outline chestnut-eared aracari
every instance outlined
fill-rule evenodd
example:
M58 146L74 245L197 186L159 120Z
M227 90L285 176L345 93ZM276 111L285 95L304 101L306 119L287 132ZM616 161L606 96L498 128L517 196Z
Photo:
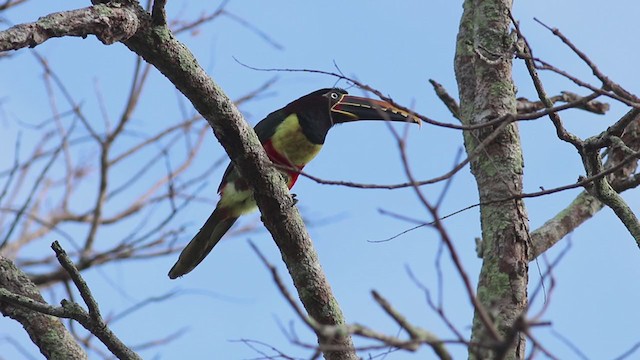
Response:
M281 109L274 111L256 125L254 129L269 158L274 163L282 166L280 170L285 178L290 189L295 183L299 174L296 169L300 170L316 156L324 143L328 130L337 124L363 120L384 120L419 123L418 119L386 102L348 95L347 91L337 88L328 88L315 91L292 102ZM246 182L237 171L232 162L227 168L218 189L220 198L215 209L200 230L181 253L178 260L169 272L169 278L174 279L190 272L201 262L240 216L257 208L252 192ZM282 170L287 167L292 170Z

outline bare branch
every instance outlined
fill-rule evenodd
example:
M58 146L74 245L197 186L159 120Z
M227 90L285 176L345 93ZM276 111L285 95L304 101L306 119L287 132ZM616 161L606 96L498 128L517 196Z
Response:
M541 101L547 109L552 108L553 107L553 103L547 95L536 69L533 59L532 51L526 40L520 30L518 22L513 17L511 13L510 14L511 20L515 28L519 38L522 40L522 48L518 50L522 53L521 57L524 58L526 66L535 88ZM558 138L571 144L578 148L582 147L582 141L575 135L566 130L563 125L559 115L555 112L550 112L548 115L555 127Z
M612 91L619 96L623 98L636 103L640 103L640 99L626 90L603 74L584 52L579 49L565 36L556 28L551 28L535 17L534 20L552 32L556 36L566 45L587 64L597 78L603 83L603 87Z
M60 146L54 153L51 157L38 177L33 185L31 190L27 198L24 202L18 213L15 216L14 220L10 226L4 238L0 244L0 249L6 246L16 226L20 220L22 215L29 205L36 191L41 184L49 170L57 158L58 155L62 149Z
M588 96L582 97L574 93L568 91L564 91L559 95L550 97L549 99L553 105L561 101L572 105L571 108L576 108L597 114L605 114L610 108L609 104L594 100L596 98L600 96L600 94L595 92ZM546 109L545 104L541 101L530 101L525 98L517 98L517 110L519 114L528 114L545 109ZM560 108L556 107L556 111Z
M0 52L28 47L33 48L51 38L67 36L75 36L85 38L92 33L106 45L129 38L136 32L139 26L139 20L135 13L125 7L121 7L116 4L112 5L98 5L76 10L54 13L41 18L37 22L17 25L0 32Z
M69 273L72 280L78 289L85 303L88 307L90 316L95 320L102 318L97 304L91 293L90 289L71 260L69 258L66 253L61 247L58 242L53 242L52 248L56 254L56 256L62 267Z
M429 81L432 85L436 94L449 110L455 119L461 120L460 116L460 112L459 105L455 99L450 95L442 85L433 79L429 79Z
M451 355L448 352L441 341L434 335L416 327L409 323L407 319L396 311L387 300L374 290L372 293L374 299L384 310L391 317L407 332L412 340L424 342L430 345L441 360L448 360L452 359Z
M25 274L15 267L11 261L4 257L0 256L0 310L2 314L18 321L25 329L42 354L48 358L59 358L85 360L88 356L75 341L71 335L62 324L59 319L44 314L51 314L55 312L45 302L36 286L31 282Z
M100 316L95 301L88 290L88 288L71 262L62 251L60 255L61 263L68 267L67 269L76 274L71 276L78 278L76 284L81 284L80 292L90 308L96 305L96 309L90 310L91 314L82 309L78 304L64 300L61 303L62 307L54 307L40 301L36 301L26 296L12 293L4 288L0 288L0 299L13 305L23 307L41 313L57 317L73 319L77 321L84 327L101 340L109 349L114 355L120 359L132 359L137 360L141 358L136 354L125 346L106 325ZM44 331L43 334L48 334L48 331ZM86 354L85 356L79 358L86 358ZM55 247L60 245L52 245Z
M550 113L549 115L555 127L559 138L572 144L580 154L588 177L592 177L605 172L600 153L600 149L611 144L612 138L620 136L624 130L640 113L640 109L633 108L612 126L600 134L583 141L576 136L568 132L563 126L560 118L557 113ZM592 185L586 188L590 193L612 209L632 235L640 248L640 223L633 212L622 198L611 186L606 177L602 176L594 179ZM573 44L556 29L551 29L536 19L540 23L549 29L574 51L591 68L594 73L603 83L603 88L612 90L619 96L629 101L638 102L637 98L611 81L599 71L587 56L576 48ZM511 19L522 42L523 57L540 98L547 108L552 107L552 103L548 98L536 70L531 50L520 30L517 22L511 16ZM640 155L631 150L632 155L637 159Z
M62 309L69 311L64 317L72 318L77 321L104 343L114 355L120 359L141 359L138 355L124 345L107 326L102 318L96 301L92 295L88 286L73 263L61 247L58 242L53 242L52 247L61 265L69 274L72 280L76 286L89 310L88 315L78 304L64 300L62 302Z
M27 1L28 0L5 0L4 3L0 4L0 11L3 11L15 6L16 6Z
M19 158L21 138L21 134L18 134L15 145L14 152L14 161L12 166L9 171L8 176L1 193L0 194L0 204L6 195L11 185L13 179L16 173L20 166L19 162Z
M315 332L317 333L319 337L332 338L343 336L345 333L357 335L367 338L380 341L383 347L390 346L412 351L417 350L420 344L426 344L432 347L440 359L445 360L450 360L451 356L444 346L444 342L440 340L432 333L412 325L391 306L389 302L373 290L372 294L374 298L389 315L401 325L403 329L407 330L411 339L406 341L390 336L381 333L359 324L348 325L324 325L305 315L303 310L300 308L283 283L278 274L276 269L266 258L254 244L250 241L250 245L270 272L273 280L280 292L285 298L300 319ZM335 345L326 345L320 344L319 349L324 351L341 349Z
M406 143L404 138L400 137L398 133L390 125L389 128L397 142L401 157L405 174L412 186L413 190L420 202L424 206L434 219L433 226L438 232L443 242L447 248L452 261L458 273L461 278L468 296L481 322L486 328L491 339L498 342L502 339L500 335L487 311L474 292L472 283L469 276L465 270L459 255L440 218L437 207L434 207L421 190L414 177L410 165L405 149ZM494 134L501 132L506 123L504 123L494 131Z
M611 208L634 238L639 248L640 246L640 223L636 215L623 199L611 186L606 177L595 180L592 187L587 188L588 191L606 205ZM588 174L603 172L603 166L601 156L597 150L593 150L582 156ZM640 152L637 152L635 157L640 159Z

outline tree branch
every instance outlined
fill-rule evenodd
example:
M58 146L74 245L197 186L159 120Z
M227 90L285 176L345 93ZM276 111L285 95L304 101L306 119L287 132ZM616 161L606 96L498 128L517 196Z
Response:
M294 282L301 300L310 316L320 323L327 325L336 325L344 323L343 315L332 293L328 282L322 270L316 253L297 208L293 204L293 200L281 176L268 159L256 135L233 104L218 85L207 75L187 48L177 40L166 26L150 26L151 20L148 14L138 7L137 14L143 25L138 33L123 43L154 66L170 80L192 103L196 109L212 126L214 133L252 189L264 222L277 244ZM325 352L326 359L357 359L350 336L339 336L329 339L318 334L321 345L328 345L338 350Z
M64 326L59 319L49 315L59 315L49 310L50 306L46 304L37 287L28 279L27 275L20 270L7 258L0 256L0 311L4 315L16 320L22 325L42 354L49 359L87 359L87 355Z
M52 246L60 263L66 271L68 271L71 277L78 289L89 310L88 314L79 304L66 300L62 300L61 307L54 307L46 304L42 298L33 300L33 298L19 294L13 293L9 289L0 288L0 299L5 302L40 313L62 318L67 318L75 320L94 335L119 359L136 360L142 359L117 338L117 337L108 327L100 315L97 303L91 294L89 287L81 276L78 270L58 243L54 242ZM47 337L50 330L44 330L39 336ZM27 277L16 268L14 268L16 273L20 273ZM68 358L64 356L60 358Z
M445 346L443 341L439 339L435 335L428 331L413 325L402 315L384 298L376 291L372 291L372 295L374 299L383 309L392 318L409 334L410 340L402 340L397 337L386 335L359 324L333 325L323 325L307 317L299 307L289 292L278 274L276 267L270 264L254 243L250 242L251 247L271 273L272 278L278 289L299 317L308 326L317 333L321 333L326 337L331 337L340 336L345 333L357 335L362 337L379 341L385 346L389 346L412 351L416 351L421 344L426 344L432 347L432 348L440 360L451 360L452 358ZM320 349L323 349L322 344Z
M627 228L640 248L640 223L633 212L611 184L612 177L603 177L594 178L593 183L586 185L587 193L580 194L570 206L533 233L531 238L533 251L529 255L529 259L534 259L543 251L547 249L584 221L601 209L603 203L610 207ZM629 148L619 137L627 134L628 143L638 144L638 139L633 139L637 133L638 119L640 115L640 109L633 108L599 135L583 140L565 130L559 115L554 112L548 114L556 129L558 138L573 145L581 156L587 177L593 177L604 172L607 166L603 165L600 150L604 147L610 147L612 154L619 153L612 159L608 159L609 167L622 165L613 163L620 157L620 150L616 151L611 145L616 143L627 149L633 159L639 157L638 148L633 146ZM536 69L531 48L521 31L517 22L511 15L511 20L515 27L520 43L518 56L524 60L541 102L548 108L553 107L553 103L548 97ZM637 102L637 98L612 81L598 70L591 60L556 29L552 29L536 20L556 35L580 57L592 70L594 74L603 82L602 90L612 89L622 100ZM629 167L635 170L637 161L635 160L624 166L617 174L628 174ZM625 133L627 127L633 129ZM628 157L628 153L623 156Z
M52 38L67 36L73 36L85 38L92 33L102 42L107 45L131 37L138 29L139 23L137 15L126 7L122 7L117 4L101 4L81 9L55 13L43 17L32 23L17 25L0 32L0 52L28 47L32 48Z

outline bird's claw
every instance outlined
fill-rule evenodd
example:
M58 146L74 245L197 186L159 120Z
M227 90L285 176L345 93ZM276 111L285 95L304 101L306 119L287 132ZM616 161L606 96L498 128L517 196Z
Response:
M291 193L293 201L292 206L295 206L298 202L299 201L297 197L297 194L293 193Z

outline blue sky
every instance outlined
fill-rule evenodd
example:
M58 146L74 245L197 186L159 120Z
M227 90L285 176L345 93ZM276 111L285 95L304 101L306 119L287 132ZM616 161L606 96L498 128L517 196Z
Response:
M462 7L457 1L398 1L391 8L388 1L262 2L231 1L227 8L268 35L283 48L278 50L232 19L222 18L202 27L198 33L180 35L202 65L232 98L239 97L276 75L245 68L234 60L260 68L303 68L333 71L336 63L344 73L376 88L433 119L455 122L429 86L428 79L435 79L456 95L453 61L457 29ZM224 240L194 272L174 282L165 276L177 255L151 260L110 265L84 273L105 313L121 311L144 299L178 289L181 295L149 306L112 327L126 343L135 344L159 338L186 327L187 333L172 343L141 352L144 358L175 359L187 354L194 359L252 359L260 355L237 340L250 339L268 343L289 354L308 358L309 351L292 345L281 329L292 325L303 341L314 344L315 340L280 295L267 271L247 244L250 238L286 278L278 251L265 230ZM438 233L428 229L416 230L387 243L369 243L397 234L413 225L379 213L381 209L430 221L429 216L411 190L365 190L323 185L301 178L294 188L324 269L348 321L361 323L393 335L399 330L372 300L369 291L375 288L415 323L449 340L453 336L426 303L422 292L407 275L407 266L431 291L437 291L435 259L439 246ZM577 357L552 331L561 333L592 359L614 358L640 340L637 335L640 265L636 243L609 209L604 210L547 253L551 260L568 244L572 246L554 273L557 283L542 319L554 325L534 330L535 336L560 359ZM596 62L603 72L632 92L640 93L637 66L638 3L630 0L606 3L591 1L525 1L515 4L514 13L537 56L597 85L586 66L533 18L559 28ZM128 90L135 57L120 43L106 47L91 37L83 39L54 39L38 47L88 112L100 116L94 89L98 83L111 117L118 117ZM360 123L333 128L320 155L304 170L321 178L372 183L396 183L405 181L396 144L384 123ZM4 153L12 151L18 121L39 122L51 116L41 76L42 72L26 49L7 60L0 61L0 96L4 117L1 121L0 142ZM520 124L525 161L525 190L529 192L574 182L584 171L573 147L558 140L548 118ZM409 129L408 155L416 178L428 179L449 170L463 142L460 131L424 126ZM252 125L268 113L313 90L335 85L334 78L306 73L279 73L277 82L267 95L241 108ZM133 130L142 131L173 122L180 114L178 103L184 103L171 84L157 72L152 71L149 92L134 115ZM481 235L477 208L447 219L445 223L471 278L476 281L480 263L474 252L474 238ZM460 280L445 253L442 266L444 274L443 297L447 316L467 335L473 314ZM577 111L563 113L567 128L582 137L599 133L627 110L611 101L612 109L605 117ZM580 191L575 190L525 201L533 230L567 205ZM478 202L474 178L464 169L454 180L440 211L445 214ZM34 20L45 13L87 6L85 1L49 2L33 1L1 15L12 23ZM187 208L178 220L189 228L180 241L186 243L210 213L212 204L195 203ZM169 2L168 16L194 17L218 4L191 2ZM513 72L519 95L533 99L536 95L522 63L516 61ZM587 94L571 83L551 74L542 74L548 93L556 94L564 90ZM224 153L211 135L196 163L201 170ZM14 321L0 319L0 338L10 337L28 345L26 334ZM8 342L0 340L0 359L24 359ZM543 260L530 265L530 285L536 286L545 267ZM214 200L222 167L212 178L202 193ZM640 208L637 189L624 194L633 210ZM442 184L423 188L432 201L440 195ZM53 236L36 243L30 251L47 251ZM98 242L109 243L118 232L99 232ZM415 359L414 353L393 353L387 359ZM464 358L464 348L451 346L456 358ZM0 170L9 167L12 157L0 158ZM242 219L244 225L258 221L257 213ZM421 359L432 355L429 349L422 349ZM542 304L539 298L533 305L534 313ZM31 139L23 133L25 149Z

